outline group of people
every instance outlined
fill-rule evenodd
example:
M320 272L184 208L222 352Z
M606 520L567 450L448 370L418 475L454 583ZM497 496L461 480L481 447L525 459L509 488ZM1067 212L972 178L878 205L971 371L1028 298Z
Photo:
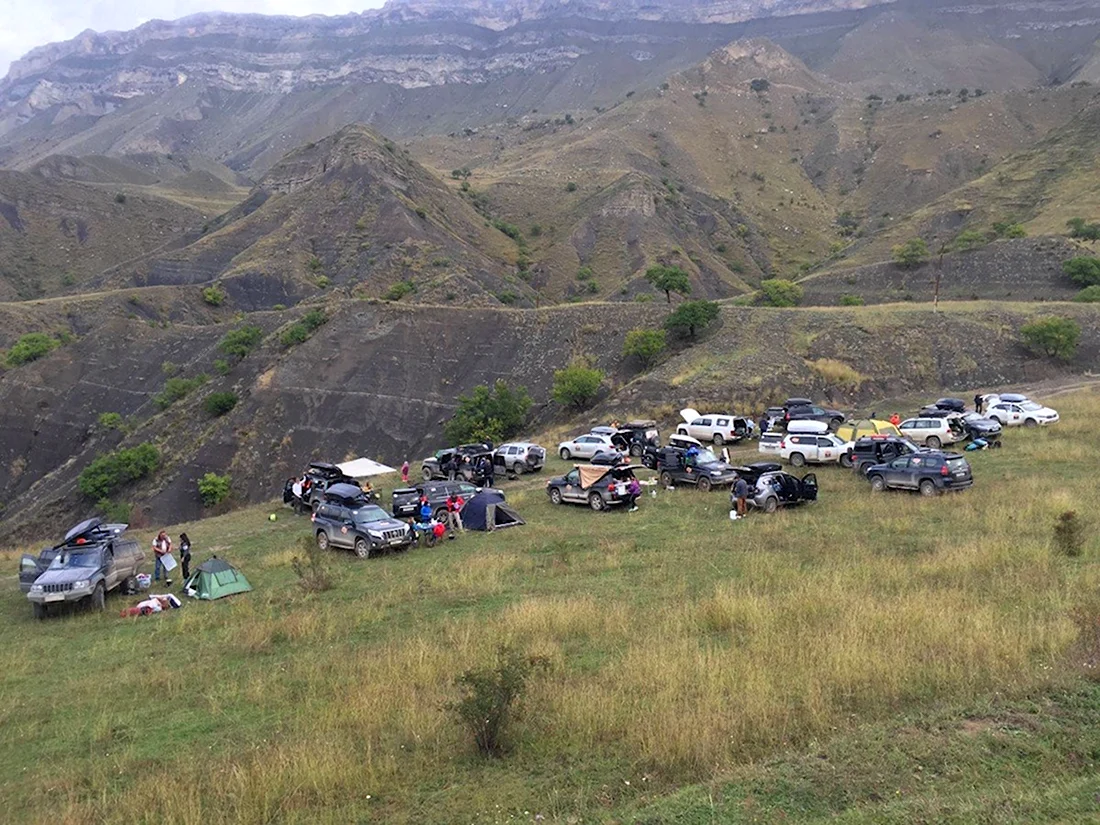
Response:
M171 586L170 569L166 564L165 558L171 556L173 547L172 541L165 530L161 530L152 541L152 549L155 561L154 566L154 581L159 582L163 572L166 586ZM192 557L190 540L187 533L181 533L179 539L180 565L184 583L190 578L190 566Z
M461 512L465 505L465 501L459 492L449 494L445 502L445 521L439 521L434 518L434 511L426 495L421 494L417 518L413 520L413 528L421 535L430 535L433 541L440 540L449 530L452 541L460 533L465 533L465 528L462 521Z

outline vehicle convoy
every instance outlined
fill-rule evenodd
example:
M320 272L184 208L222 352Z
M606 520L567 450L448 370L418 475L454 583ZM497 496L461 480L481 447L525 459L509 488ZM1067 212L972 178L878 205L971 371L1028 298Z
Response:
M667 488L683 484L695 486L699 491L708 492L715 487L730 486L737 476L733 466L720 460L710 449L690 450L670 446L661 449L658 454L657 468L661 485Z
M1019 394L986 395L983 399L983 410L986 417L995 421L1003 427L1013 426L1035 427L1059 422L1059 414L1054 410Z
M677 426L677 433L695 438L702 442L710 442L719 447L727 443L736 443L754 434L756 426L751 418L724 413L701 414L693 408L685 408L679 412L684 423Z
M421 505L420 500L422 495L427 497L428 503L433 511L433 518L442 521L446 514L446 499L452 495L459 495L467 501L483 489L467 481L434 481L421 483L411 487L395 489L392 494L391 510L395 518L418 518Z
M416 534L411 525L393 518L380 507L369 502L365 496L357 499L331 499L318 505L311 518L318 547L323 551L331 547L352 549L357 557L368 558L384 551L406 549L416 543Z
M601 511L625 504L630 499L621 492L622 487L635 477L630 465L613 467L609 466L578 465L563 476L549 479L546 484L547 495L552 504L559 505L564 503L585 504L595 511Z
M779 438L777 450L769 450L763 445L759 448L761 452L776 452L794 467L801 467L807 464L839 463L845 467L851 467L851 456L852 442L847 442L829 432L827 423L815 421L791 421L788 426L787 433Z
M357 486L357 482L333 464L325 462L311 462L302 476L288 479L284 484L283 501L299 512L308 512L323 499L325 491L334 484L349 484Z
M898 426L901 435L918 445L935 449L965 440L968 436L968 432L957 415L943 417L933 417L911 418L904 421Z
M737 474L746 480L749 486L748 504L769 513L773 513L781 507L792 506L816 501L818 496L818 485L816 475L811 473L799 478L782 471L781 465L769 462L760 462L736 468Z
M962 455L937 451L923 451L896 458L886 463L874 465L868 469L867 476L873 491L880 492L889 489L900 489L917 491L926 496L932 496L946 491L965 489L973 485L972 471L969 464Z
M499 446L493 453L493 465L502 474L510 472L518 476L524 473L532 473L540 471L544 467L546 455L545 449L539 445L527 442L511 442Z
M24 555L20 563L20 587L30 601L35 618L42 619L48 615L50 607L67 603L83 602L98 610L104 610L106 593L121 587L126 592L136 591L136 576L146 558L138 542L123 535L128 525L121 523L105 523L99 518L92 518L73 527L59 544L44 550L38 556Z
M494 461L494 449L491 442L481 442L461 445L437 451L433 456L423 460L421 468L422 478L426 481L441 479L449 479L453 476L467 481L476 482L483 480L479 467L482 459L487 457L490 462Z
M859 474L865 475L872 466L886 463L898 457L921 451L919 447L903 437L884 435L871 435L859 438L853 445L850 452L850 464Z
M563 461L568 461L572 458L582 458L589 459L601 452L612 452L616 449L611 436L603 433L586 433L571 440L560 443L558 449L559 456Z

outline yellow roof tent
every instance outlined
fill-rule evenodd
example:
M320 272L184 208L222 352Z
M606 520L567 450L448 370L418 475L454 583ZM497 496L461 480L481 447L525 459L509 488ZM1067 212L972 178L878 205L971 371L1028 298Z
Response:
M898 429L888 421L873 419L863 419L842 424L836 431L836 435L844 441L854 441L864 436L871 435L887 435L900 436Z

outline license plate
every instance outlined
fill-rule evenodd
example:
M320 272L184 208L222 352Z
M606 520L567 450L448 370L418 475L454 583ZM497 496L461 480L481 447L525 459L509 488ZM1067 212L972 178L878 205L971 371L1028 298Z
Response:
M44 602L56 602L64 600L64 593L47 593L44 597Z
M966 476L965 472L957 472L956 474L955 472L955 477L961 479L966 477Z

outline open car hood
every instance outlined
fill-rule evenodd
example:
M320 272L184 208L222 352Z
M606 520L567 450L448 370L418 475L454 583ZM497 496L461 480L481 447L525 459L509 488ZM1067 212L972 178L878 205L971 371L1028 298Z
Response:
M685 422L688 423L702 416L700 414L697 410L691 408L686 408L680 411L680 415Z

